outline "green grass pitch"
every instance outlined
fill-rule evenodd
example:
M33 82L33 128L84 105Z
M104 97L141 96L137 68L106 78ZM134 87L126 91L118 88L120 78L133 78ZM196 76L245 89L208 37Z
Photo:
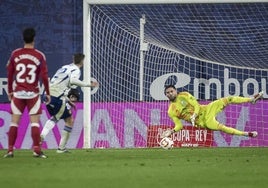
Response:
M43 151L50 157L46 159L33 158L31 150L15 150L15 158L0 158L0 186L3 188L29 188L33 187L40 188L128 188L201 188L261 188L268 186L268 148L175 148L171 150L155 149L91 149L71 150L71 153L63 154L58 154L53 150L47 150ZM3 156L6 150L0 150Z

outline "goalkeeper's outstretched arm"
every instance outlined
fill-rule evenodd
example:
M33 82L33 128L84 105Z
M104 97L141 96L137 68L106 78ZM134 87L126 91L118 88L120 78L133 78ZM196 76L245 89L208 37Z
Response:
M182 123L180 119L176 117L171 117L171 118L174 123L173 133L178 131L182 129L183 127Z
M180 119L174 116L175 117L170 117L173 121L175 125L174 124L174 128L170 130L170 129L167 130L162 133L161 138L168 137L169 137L174 133L182 129L183 127L183 126Z

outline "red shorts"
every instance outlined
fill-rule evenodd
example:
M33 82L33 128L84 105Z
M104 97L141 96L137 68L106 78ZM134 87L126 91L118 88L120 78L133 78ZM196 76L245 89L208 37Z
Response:
M27 106L28 111L30 115L40 114L42 113L41 104L41 100L39 95L36 96L36 97L29 99L23 99L17 98L13 96L12 98L11 105L11 110L12 114L21 115L24 111Z

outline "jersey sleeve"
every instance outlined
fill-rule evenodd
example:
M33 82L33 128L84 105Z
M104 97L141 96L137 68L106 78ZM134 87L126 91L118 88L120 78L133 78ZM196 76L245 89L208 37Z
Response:
M194 109L194 113L197 114L199 114L200 108L200 106L198 102L194 96L189 93L188 92L187 99L188 103L192 105Z
M82 81L75 77L71 77L70 79L70 83L73 85L79 86L82 87L88 87L91 85L87 83L83 81Z
M49 85L48 74L48 70L47 66L46 59L44 56L43 58L41 70L41 76L42 80L45 90L46 94L49 95L50 95Z
M173 130L176 132L183 128L183 125L181 121L177 116L175 111L176 111L174 107L175 106L170 105L169 109L168 110L168 116L170 117L174 124L174 126Z
M80 78L81 73L79 69L78 69L74 71L73 71L70 76L70 84L73 85L79 86L82 87L89 87L90 85L90 84L80 80L79 78Z
M176 117L171 117L171 118L174 123L174 128L173 128L175 132L176 132L182 129L183 127L182 123L180 119Z
M7 71L7 75L8 89L8 93L9 93L13 92L12 83L13 85L14 70L14 64L13 62L12 55L8 61L7 66L6 64Z

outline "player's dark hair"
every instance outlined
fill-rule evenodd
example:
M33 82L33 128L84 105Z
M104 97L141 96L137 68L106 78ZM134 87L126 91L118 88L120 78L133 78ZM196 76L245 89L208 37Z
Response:
M78 89L72 89L74 88L70 89L70 91L68 93L67 97L70 98L71 96L75 96L77 99L78 102L80 98L80 93Z
M73 58L74 64L80 64L81 62L85 57L85 55L81 53L77 53L73 55Z
M23 35L23 39L25 43L32 43L34 41L35 35L36 33L34 28L26 28L25 30L24 28Z
M175 86L173 85L166 85L165 88L164 93L166 93L166 91L168 88L172 88L176 90Z

